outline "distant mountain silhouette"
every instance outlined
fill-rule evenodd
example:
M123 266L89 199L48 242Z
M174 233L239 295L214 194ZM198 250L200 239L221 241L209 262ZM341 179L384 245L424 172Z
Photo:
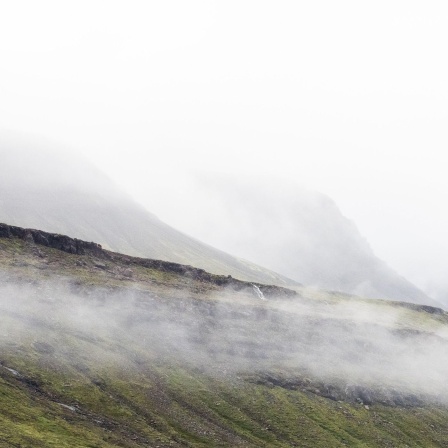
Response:
M332 199L320 193L269 179L237 179L214 175L213 177L203 176L195 186L194 191L205 192L201 199L210 213L202 215L196 225L199 230L195 235L216 247L224 247L231 252L282 274L303 284L332 290L336 290L371 298L382 298L431 304L437 304L409 281L402 277L376 256L353 222L344 217ZM195 215L191 215L189 224L192 229Z
M98 242L106 248L131 255L158 259L193 265L218 274L230 275L243 280L280 284L295 284L291 280L247 261L239 259L205 244L169 226L145 209L117 187L107 176L87 162L65 152L49 149L41 144L34 145L27 141L0 141L0 222L57 233L67 234L80 239ZM149 194L160 194L155 190Z
M49 149L44 145L18 140L14 142L0 140L0 221L14 225L70 235L77 238L98 242L106 248L131 255L189 264L217 274L231 275L242 280L289 285L297 283L374 298L383 298L437 305L420 290L377 258L354 224L345 218L331 199L321 194L303 189L292 189L264 182L259 184L216 178L203 185L203 189L209 192L213 206L213 214L208 209L198 216L203 227L211 228L217 240L200 237L211 245L206 244L177 230L163 222L132 199L99 170L82 159L63 151ZM233 256L212 246L221 247L238 256ZM155 190L147 194L161 194Z

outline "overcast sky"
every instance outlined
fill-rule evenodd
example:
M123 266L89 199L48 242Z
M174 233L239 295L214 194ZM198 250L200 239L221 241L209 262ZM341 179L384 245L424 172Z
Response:
M0 1L0 126L3 130L37 134L82 152L161 218L181 228L176 202L185 180L196 170L281 177L328 194L368 239L376 254L428 292L445 282L448 255L447 147L448 101L448 4L444 1L218 1L163 1L132 2ZM155 194L154 185L164 186Z

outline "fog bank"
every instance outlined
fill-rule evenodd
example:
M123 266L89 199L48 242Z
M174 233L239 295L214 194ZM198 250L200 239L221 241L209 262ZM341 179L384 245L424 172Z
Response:
M0 287L0 303L1 321L0 350L4 357L12 349L25 353L31 350L45 362L74 364L93 363L98 367L133 369L145 359L161 362L172 362L213 375L224 375L230 379L256 375L261 378L271 375L289 378L301 385L306 378L323 383L328 390L338 387L342 394L355 387L370 391L371 401L393 401L392 394L413 398L414 402L437 401L448 403L446 390L448 335L447 317L433 318L423 312L417 314L404 308L371 302L329 302L299 298L294 301L264 301L255 299L250 303L234 296L235 292L225 291L207 300L193 300L188 290L176 292L174 299L161 298L149 292L86 287L71 282L16 284L3 280Z

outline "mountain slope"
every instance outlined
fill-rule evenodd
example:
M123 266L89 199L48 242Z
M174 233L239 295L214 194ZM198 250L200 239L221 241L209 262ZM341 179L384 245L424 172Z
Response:
M205 183L192 196L208 194L208 201L201 198L204 210L197 212L179 207L178 213L182 215L181 222L196 222L197 227L202 228L201 239L213 245L208 245L177 230L158 219L124 193L102 173L83 160L60 151L50 151L44 146L22 142L16 143L0 141L0 222L73 235L78 238L96 241L113 250L138 256L156 258L200 267L214 273L230 275L241 279L283 285L304 284L374 298L384 298L434 305L438 304L376 257L353 223L344 218L332 200L318 193L275 185L266 180L261 184L216 178ZM232 256L211 246L224 248L239 257ZM156 189L148 194L156 195L164 193Z
M410 282L402 277L376 256L353 222L344 217L334 202L328 197L320 193L269 179L236 179L216 176L198 178L198 184L192 187L192 196L200 196L199 202L206 205L207 213L185 213L185 227L192 234L217 247L225 247L231 252L267 267L303 284L374 298L383 298L430 304L437 304Z
M66 234L85 240L94 240L111 249L132 255L155 258L197 266L215 273L228 274L242 279L280 284L295 284L291 280L245 260L239 259L205 244L180 232L166 224L135 202L102 173L83 160L60 151L49 151L47 147L23 142L0 141L0 221L19 226L44 229L48 231ZM150 194L160 194L156 190Z
M32 232L3 225L0 238L0 412L0 445L7 447L141 447L145 446L300 447L386 446L441 447L448 443L448 396L446 392L448 316L442 310L418 305L360 299L299 288L295 292L259 285L266 298L261 301L251 284L209 274L190 267L130 257L102 250L98 245L38 231Z

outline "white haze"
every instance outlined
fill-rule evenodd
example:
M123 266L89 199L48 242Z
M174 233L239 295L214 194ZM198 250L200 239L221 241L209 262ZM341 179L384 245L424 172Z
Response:
M162 299L149 292L82 287L69 281L23 284L12 283L5 278L0 287L2 326L0 337L0 350L8 352L12 347L19 353L39 344L46 346L47 362L80 363L95 360L96 372L103 367L133 369L140 355L158 362L174 361L185 367L200 369L209 375L225 375L231 380L246 375L279 373L307 376L330 387L337 386L346 391L354 387L367 388L384 400L393 392L426 400L448 402L446 390L448 331L446 324L432 325L431 333L406 330L410 318L422 321L407 309L366 302L329 302L299 298L292 300L244 300L234 292L223 291L210 300L193 300L188 290L174 292L174 297Z
M370 2L220 1L168 1L160 2L79 1L75 4L53 1L3 2L0 17L0 122L3 129L39 134L80 150L158 216L182 230L183 222L176 210L181 199L194 206L195 198L182 195L182 179L189 179L194 169L231 173L243 177L250 173L287 178L331 196L347 217L354 220L379 257L435 298L446 297L447 236L448 215L446 163L448 108L448 60L446 56L448 5L442 1L422 2L398 0Z

